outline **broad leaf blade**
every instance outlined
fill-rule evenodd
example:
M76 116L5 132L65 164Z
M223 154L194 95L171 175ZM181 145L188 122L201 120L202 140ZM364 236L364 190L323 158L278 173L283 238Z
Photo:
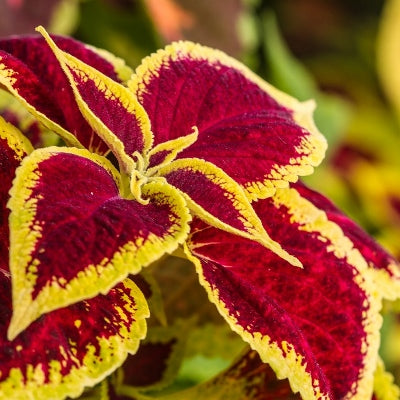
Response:
M13 187L9 204L11 211L10 219L11 241L10 267L13 275L13 295L14 313L9 333L12 338L42 314L107 291L130 273L138 273L142 267L154 261L166 252L172 252L186 238L190 216L181 196L172 188L156 182L143 186L143 193L151 200L147 206L122 198L119 193L119 175L109 162L101 156L92 155L86 150L54 148L38 149L25 159L19 170Z
M278 190L274 197L255 203L254 207L271 237L276 239L303 263L304 269L290 268L273 254L259 245L217 230L196 222L188 246L202 282L210 297L232 328L260 354L262 360L269 363L279 378L288 378L294 392L299 391L303 399L372 398L373 376L377 355L381 318L379 314L380 300L371 281L363 275L369 266L337 225L327 219L325 213L316 208L293 189Z
M394 300L400 296L400 266L398 261L388 253L371 237L359 226L344 214L329 200L317 192L314 191L302 184L295 184L294 187L299 194L310 202L319 209L324 211L328 219L338 225L349 239L353 242L355 248L359 250L368 264L374 280L382 296L387 299Z
M6 340L7 328L11 315L11 289L10 280L1 274L0 282L1 310L0 335L0 397L18 400L33 399L37 400L46 398L61 399L80 396L85 386L93 386L122 364L128 353L135 353L141 340L146 335L146 325L145 320L148 316L148 309L144 296L131 280L127 279L105 294L50 313L34 323L13 341Z
M221 52L188 42L177 42L145 59L128 85L138 97L149 116L154 136L155 145L186 135L194 125L200 130L197 142L182 152L178 157L183 158L195 157L210 161L222 169L244 187L250 199L271 196L277 187L286 187L289 181L295 181L298 175L310 174L323 158L326 146L325 140L315 127L312 120L313 103L301 103L279 91L263 81L244 66Z
M85 147L100 154L108 153L109 149L87 123L81 114L75 102L72 90L65 75L44 39L36 36L27 36L0 40L0 83L18 98L37 119L56 132L68 143L77 147ZM85 45L72 39L55 36L54 40L60 48L72 54L95 68L114 80L119 81L118 71L123 67L117 63L113 63L101 56Z
M256 241L270 249L293 265L301 266L298 260L286 252L277 242L272 240L263 227L251 204L240 186L222 170L209 162L199 159L179 159L159 169L158 174L162 176L172 185L181 191L187 200L188 206L194 214L211 225L216 227Z

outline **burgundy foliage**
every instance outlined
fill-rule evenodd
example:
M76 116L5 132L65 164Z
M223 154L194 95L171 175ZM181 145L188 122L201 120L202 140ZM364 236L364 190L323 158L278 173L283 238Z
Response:
M319 232L306 232L291 222L284 207L276 208L270 199L255 202L254 207L272 238L279 241L286 250L300 259L305 269L295 268L258 244L203 225L197 220L191 240L194 246L193 253L200 258L206 282L219 291L219 298L228 309L229 316L237 320L237 325L253 334L259 332L281 347L283 339L293 345L295 351L303 356L307 364L306 369L314 379L318 379L322 388L333 399L339 399L353 391L352 384L357 382L365 361L362 350L363 342L366 338L364 313L369 306L369 299L353 278L359 273L344 259L339 259L331 252L327 252L327 244L318 239Z
M144 88L139 90L138 97L149 116L155 137L155 145L191 133L193 125L199 128L199 139L191 146L180 153L177 158L200 158L213 163L222 169L240 184L263 179L271 170L274 165L289 164L290 158L298 156L296 148L309 133L294 122L291 110L285 108L241 72L217 61L213 65L209 60L193 59L188 56L183 56L172 63L165 62L148 81L143 82Z
M108 151L107 147L92 129L81 114L76 104L72 90L67 78L61 68L53 53L43 38L38 36L23 36L0 40L0 62L13 71L13 77L17 81L12 85L18 94L37 110L56 123L76 136L83 146L92 149L101 154ZM112 64L78 41L68 38L54 36L53 38L59 47L97 69L114 80L118 80L116 72Z

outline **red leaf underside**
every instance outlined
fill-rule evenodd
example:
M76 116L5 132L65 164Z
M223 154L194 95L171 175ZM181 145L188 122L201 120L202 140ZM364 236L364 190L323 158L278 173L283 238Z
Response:
M173 338L165 343L152 343L150 342L142 344L136 354L128 358L123 367L124 375L123 384L138 387L144 387L156 384L162 380L168 365L167 363L176 343L177 339Z

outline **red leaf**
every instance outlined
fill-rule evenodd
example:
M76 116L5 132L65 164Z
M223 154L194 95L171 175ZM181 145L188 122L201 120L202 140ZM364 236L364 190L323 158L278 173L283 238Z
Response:
M192 213L213 226L259 242L295 266L301 266L298 260L283 250L279 243L272 240L264 229L252 206L241 187L223 171L214 165L201 159L179 159L161 168L158 173L166 179L168 183L179 189L183 194Z
M38 399L51 398L62 399L68 396L75 397L79 396L85 387L94 385L122 364L128 353L135 353L140 340L145 336L146 330L145 318L149 316L145 298L129 278L119 284L106 295L99 295L93 299L81 302L67 308L59 309L50 313L33 323L13 341L7 341L7 329L11 315L11 287L9 279L0 272L0 397L14 399Z
M276 187L287 187L287 181L295 181L298 175L305 175L312 172L312 166L316 166L322 160L326 146L325 141L315 127L311 119L312 103L300 103L270 86L238 62L230 58L221 52L187 42L177 42L145 59L128 85L136 94L149 116L154 136L155 145L187 135L195 125L199 131L198 141L179 154L178 158L199 158L211 162L222 169L246 189L250 198L266 197L273 193Z
M0 116L0 205L0 270L5 271L9 271L8 260L9 262L9 226L8 222L9 214L9 210L6 206L9 199L9 194L15 174L15 171L24 157L32 150L32 146L16 128L6 122Z
M13 337L41 314L108 291L111 287L131 273L136 273L166 252L172 252L186 238L190 216L182 198L173 188L167 188L161 183L154 182L143 186L143 192L151 202L146 205L123 198L119 194L119 175L107 160L100 156L95 156L84 150L51 147L35 151L26 158L18 171L11 195L10 206L12 211L10 216L11 244L10 268L13 276L13 297L14 311L9 337Z
M0 40L0 83L22 100L25 105L46 125L57 132L67 141L76 146L80 144L85 147L101 154L107 153L109 149L89 126L81 114L74 98L72 90L65 75L49 47L44 39L36 36L22 36ZM60 48L72 54L118 82L117 67L84 44L72 39L55 36L54 39Z
M188 247L191 252L203 285L214 303L233 329L259 353L263 361L270 363L280 379L288 377L294 391L299 391L304 399L324 398L334 400L345 398L370 398L372 394L374 368L376 364L380 321L380 301L370 280L362 274L367 268L366 262L338 226L328 220L323 212L317 209L293 189L281 190L272 198L256 202L254 206L270 236L301 261L305 269L293 268L266 249L255 243L206 226L198 221L193 224L193 232Z
M393 256L389 254L370 236L359 226L353 221L339 210L329 199L299 183L293 186L299 193L316 207L325 212L328 219L338 225L349 239L353 242L354 246L358 249L370 266L375 282L383 297L393 300L400 296L400 267L399 263Z

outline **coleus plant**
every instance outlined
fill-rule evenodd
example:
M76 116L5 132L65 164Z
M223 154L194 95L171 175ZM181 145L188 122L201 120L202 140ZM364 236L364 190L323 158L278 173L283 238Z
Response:
M288 378L292 392L299 392L303 399L372 399L373 380L378 358L381 300L398 298L400 286L400 265L329 201L297 181L299 176L310 174L323 158L327 143L312 122L313 102L301 103L269 85L238 62L219 51L188 42L177 42L144 59L134 74L116 57L68 38L50 36L40 27L43 36L16 37L0 40L0 83L42 124L59 135L64 145L37 148L14 126L0 118L1 172L0 267L2 292L0 332L0 398L31 399L78 397L84 389L101 381L123 363L129 353L134 354L146 333L147 299L134 281L142 269L165 255L178 252L194 264L200 282L227 323L261 358L248 354L226 376L237 376L240 381L238 398L268 398L262 380L245 378L248 368L268 362L279 379Z

